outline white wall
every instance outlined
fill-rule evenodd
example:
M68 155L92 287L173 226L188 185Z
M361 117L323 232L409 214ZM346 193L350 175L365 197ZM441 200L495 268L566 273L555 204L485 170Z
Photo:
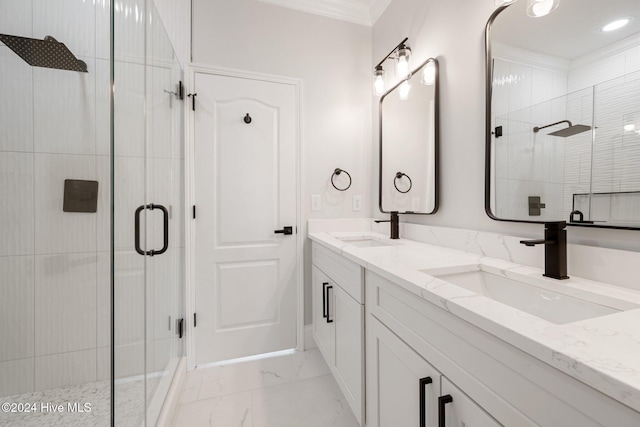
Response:
M491 220L484 211L485 85L484 30L487 21L495 8L492 0L475 1L461 0L394 0L373 27L373 55L370 65L370 73L378 61L404 37L408 35L413 51L414 62L432 56L439 57L441 68L441 192L440 209L436 215L425 217L402 216L401 220L443 226L500 232L506 234L536 237L542 236L543 225L510 223ZM615 248L640 250L640 243L637 232L570 227L568 233L570 242ZM372 188L377 188L377 177L373 173ZM377 209L373 209L374 216L381 217Z
M306 235L307 219L326 218L366 217L370 215L372 189L370 179L371 137L371 95L372 79L369 66L371 62L371 28L270 5L252 0L193 0L193 59L195 63L297 78L302 79L302 142L304 174L303 179L303 235ZM339 167L349 172L353 180L351 189L340 193L331 186L330 178L334 169ZM315 212L310 211L310 195L322 195L322 210ZM357 212L352 211L352 198L355 194L364 196L363 210ZM310 322L310 292L307 292L307 318ZM306 268L307 273L307 290L310 283L310 268ZM308 252L305 257L305 266L310 267Z

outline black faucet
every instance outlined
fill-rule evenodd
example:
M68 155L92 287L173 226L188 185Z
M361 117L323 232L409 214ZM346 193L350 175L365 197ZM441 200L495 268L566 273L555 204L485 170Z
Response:
M386 222L390 222L390 239L399 239L399 212L397 211L391 211L390 214L391 215L389 220L376 220L373 222L379 223Z
M519 243L529 246L534 246L540 244L545 244L545 271L544 276L556 279L568 279L567 268L566 223L565 221L545 223L545 236L544 240L523 240Z

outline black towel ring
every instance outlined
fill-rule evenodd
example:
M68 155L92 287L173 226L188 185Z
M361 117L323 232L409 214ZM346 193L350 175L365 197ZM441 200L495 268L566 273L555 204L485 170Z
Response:
M404 194L409 192L411 190L412 186L412 181L410 177L404 173L402 172L397 172L394 179L394 186L397 191ZM400 190L397 185L397 180L403 177L404 175L409 181L409 188L405 191Z
M339 168L336 168L333 173L331 177L331 182L334 188L339 191L345 191L349 189L352 183L352 180L350 174L346 171ZM347 175L349 179L349 183L347 187L345 188L339 188L335 185L334 181L334 177L341 174L343 172Z

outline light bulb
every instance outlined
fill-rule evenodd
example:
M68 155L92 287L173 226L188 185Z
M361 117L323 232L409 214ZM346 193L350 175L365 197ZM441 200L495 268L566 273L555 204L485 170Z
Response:
M400 100L404 100L408 99L409 94L411 87L410 83L406 79L399 87L399 96Z
M422 75L421 82L425 85L433 85L435 82L436 74L436 70L435 63L430 61L426 65L423 70Z
M402 79L409 75L409 61L411 53L411 49L403 44L398 49L398 54L396 69L398 79Z
M385 73L381 66L377 66L374 72L374 90L376 95L381 95L384 93L385 89L385 84L384 75Z
M624 130L628 132L632 132L636 130L636 128L635 124L628 124L624 125Z
M403 55L403 57L398 58L397 69L398 78L405 78L409 71L409 67L407 59Z
M541 17L547 15L557 8L559 4L559 0L528 0L527 15L531 17Z

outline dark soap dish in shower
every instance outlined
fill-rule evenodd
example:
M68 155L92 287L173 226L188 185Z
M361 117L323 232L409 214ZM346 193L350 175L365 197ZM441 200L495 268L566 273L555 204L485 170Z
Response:
M74 212L93 213L97 212L98 181L95 181L66 179L64 185L64 193L63 212Z

